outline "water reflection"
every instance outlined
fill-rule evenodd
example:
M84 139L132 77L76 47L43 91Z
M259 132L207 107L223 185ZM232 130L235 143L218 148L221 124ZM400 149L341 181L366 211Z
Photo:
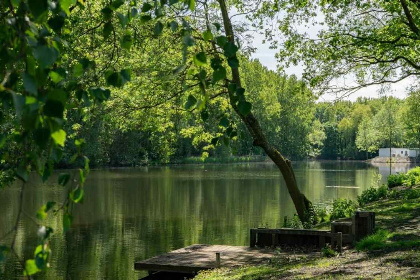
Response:
M47 223L56 230L50 244L53 249L52 268L37 278L44 279L136 279L142 275L133 270L134 261L196 243L242 245L247 245L249 228L258 226L281 227L284 215L293 215L294 208L280 175L275 166L269 163L246 163L248 164L192 165L127 169L115 169L93 170L88 178L84 203L76 207L74 211L75 220L69 233L63 234L61 225L62 221L60 216L51 217ZM297 179L304 193L314 202L324 203L340 197L354 198L370 185L378 168L364 163L356 162L302 162L296 164L295 169ZM49 201L63 201L65 192L63 188L52 183L44 184L34 179L26 188L24 199L24 208L26 213L33 215L39 207ZM19 186L15 185L0 192L0 236L4 235L13 225L18 210L17 206ZM35 242L37 226L26 215L19 226L19 233L16 244L18 253L28 258L32 256ZM16 260L10 259L5 264L6 279L19 278L22 272ZM354 186L359 188L326 188L326 186Z

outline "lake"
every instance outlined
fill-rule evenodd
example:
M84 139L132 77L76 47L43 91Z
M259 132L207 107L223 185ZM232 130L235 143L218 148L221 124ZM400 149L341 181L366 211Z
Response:
M52 250L51 268L37 277L41 279L137 279L146 274L134 271L133 266L135 261L196 243L236 245L248 245L249 228L260 226L281 227L285 215L293 216L294 208L278 169L272 163L253 163L173 166L91 170L85 188L85 198L83 204L75 206L72 228L64 235L62 228L62 216L50 216L46 224L56 229L50 243ZM300 188L313 203L326 204L337 198L354 198L370 186L379 171L385 177L389 171L388 166L377 167L361 162L298 162L293 165ZM66 193L64 188L55 184L56 179L43 184L34 179L26 187L24 195L24 215L19 226L16 245L17 253L31 259L37 240L37 225L32 218L41 205L49 201L64 201ZM0 237L12 228L18 211L19 184L0 190ZM5 265L5 279L17 278L23 273L16 259L8 259ZM406 172L411 166L395 165L393 171Z

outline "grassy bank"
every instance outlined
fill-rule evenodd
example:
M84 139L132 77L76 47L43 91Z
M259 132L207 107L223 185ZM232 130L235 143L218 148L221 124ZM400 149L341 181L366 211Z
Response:
M188 157L184 158L174 161L170 162L170 164L201 164L206 163L210 164L215 163L220 163L253 162L262 162L267 160L268 158L265 156L250 155L248 156L240 156L218 157L209 157L204 159L200 157Z
M384 193L378 194L367 202L358 204L361 210L376 211L376 221L377 231L372 235L367 237L356 244L355 248L348 248L341 254L327 254L319 252L311 255L291 254L279 254L269 262L256 266L250 266L232 269L219 269L200 273L195 279L217 280L222 279L420 279L420 185L418 180L415 184L396 187ZM372 194L372 189L370 194L366 193L365 198Z

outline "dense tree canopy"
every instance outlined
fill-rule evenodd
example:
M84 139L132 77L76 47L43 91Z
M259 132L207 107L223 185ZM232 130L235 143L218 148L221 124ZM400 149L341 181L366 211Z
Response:
M147 164L153 161L162 163L175 162L191 156L196 156L267 155L279 168L301 220L310 226L312 205L299 190L289 158L355 159L365 157L363 151L373 152L377 147L385 145L420 145L418 91L413 91L406 101L393 98L361 99L355 102L318 103L311 86L323 90L330 87L335 78L351 73L356 76L358 84L344 90L351 91L363 85L397 81L418 74L419 64L417 49L419 18L417 1L283 1L228 1L162 0L158 1L2 0L0 4L0 97L2 104L0 111L1 186L17 180L21 183L19 206L31 172L37 173L45 182L51 176L55 167L79 167L79 175L75 178L65 171L60 172L57 183L66 188L68 193L63 202L50 202L40 207L36 214L40 239L33 258L23 261L14 248L22 207L8 234L9 245L0 247L0 262L8 252L18 257L27 276L47 268L50 251L48 239L53 229L43 225L48 213L61 213L64 232L71 226L73 205L83 201L84 185L90 166ZM248 26L259 26L278 17L281 31L287 36L277 57L287 64L302 61L306 65L305 81L269 70L250 57L251 48L246 33ZM293 24L321 20L325 25L315 41L298 32ZM242 22L233 22L233 11L246 17ZM379 124L386 116L389 121L383 128ZM268 39L275 40L274 33L267 32Z

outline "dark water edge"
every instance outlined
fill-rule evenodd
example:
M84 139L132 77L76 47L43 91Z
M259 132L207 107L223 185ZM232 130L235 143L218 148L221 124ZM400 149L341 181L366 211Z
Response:
M36 279L138 279L142 274L133 270L134 261L197 243L236 245L247 245L249 228L258 226L281 227L284 215L293 216L294 209L277 168L270 162L254 163L173 165L132 168L106 168L92 170L86 185L85 202L74 209L74 221L69 232L63 233L61 215L51 216L46 223L55 229L50 245L53 250L50 269L45 273L38 275ZM370 185L377 172L384 173L382 180L388 171L364 162L330 161L294 162L297 179L303 192L315 203L326 204L339 197L354 198ZM26 188L24 199L24 212L33 217L39 207L49 201L63 201L67 192L55 184L56 178L44 184L34 178ZM18 210L17 204L20 186L16 185L0 191L0 237L13 226ZM16 247L19 254L31 259L37 239L37 226L26 214L19 225ZM9 258L5 265L5 279L19 279L23 272L17 261ZM412 166L395 166L392 172L404 172Z

